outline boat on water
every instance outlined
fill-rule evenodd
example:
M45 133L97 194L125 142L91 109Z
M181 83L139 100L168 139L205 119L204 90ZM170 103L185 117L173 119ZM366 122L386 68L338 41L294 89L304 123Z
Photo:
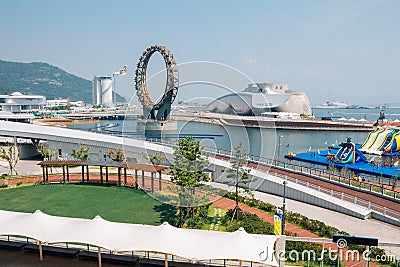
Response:
M331 102L332 101L328 101L318 106L317 106L313 108L325 108L342 109L349 108L349 105L347 103L339 101L335 101Z

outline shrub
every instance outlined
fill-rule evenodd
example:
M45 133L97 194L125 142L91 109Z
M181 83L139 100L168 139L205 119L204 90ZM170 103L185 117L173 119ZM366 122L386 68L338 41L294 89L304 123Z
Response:
M291 212L289 211L285 213L286 221L290 222L310 231L320 236L330 238L334 234L340 234L347 235L349 234L334 227L330 226L329 226L322 222L317 220L307 218L307 217L301 214L296 212Z
M302 228L310 231L318 235L318 236L331 238L333 234L340 234L347 235L349 234L334 227L329 226L322 222L317 220L307 218L307 217L299 213L295 212L286 211L285 215L286 221L294 224ZM271 214L275 213L277 208L272 204L258 199L239 196L238 198L240 202L252 207L262 210ZM229 192L224 196L230 199L235 199L235 193Z
M227 231L232 232L237 230L241 227L243 227L244 228L246 232L254 234L266 234L268 235L273 234L273 226L269 223L265 222L258 217L257 215L249 213L244 212L239 210L239 219L238 221L234 220L227 226ZM227 221L231 220L231 219L233 215L233 210L232 209L228 211L227 210L225 217Z

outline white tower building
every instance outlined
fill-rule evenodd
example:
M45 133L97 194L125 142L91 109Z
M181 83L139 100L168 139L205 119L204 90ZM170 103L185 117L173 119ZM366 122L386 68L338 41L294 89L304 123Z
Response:
M101 105L107 107L113 107L116 105L113 101L113 78L110 76L94 76L93 81L92 91L93 95L93 104L97 105Z

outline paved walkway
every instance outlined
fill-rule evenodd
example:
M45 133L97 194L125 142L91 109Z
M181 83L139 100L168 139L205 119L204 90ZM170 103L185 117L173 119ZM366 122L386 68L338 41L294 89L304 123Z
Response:
M359 219L348 215L314 206L294 200L286 199L286 210L300 213L311 219L315 219L323 222L340 230L348 232L351 235L373 237L378 238L379 242L396 243L400 243L400 228L389 224L372 219L366 220ZM277 206L282 206L282 197L280 197L260 192L254 192L254 197ZM398 258L400 258L400 248L388 247L385 249L388 254L394 255ZM213 183L213 186L229 190L228 185Z
M294 234L299 237L319 238L319 236L309 231L299 227L291 223L287 222L286 225L286 231ZM268 222L273 225L273 216L267 213L240 203L239 202L239 207L244 211L250 213L255 214L261 219L266 222ZM213 203L213 205L219 207L223 209L233 209L235 206L235 201L225 198L220 198ZM343 259L342 262L345 266L353 266L351 267L360 266L365 266L366 264L365 260L360 259L360 261L354 260L347 260ZM336 244L325 244L325 249L331 249L336 251L337 249ZM372 261L369 266L375 267L380 266ZM344 249L343 255L347 255L346 254L347 249Z
M289 176L293 178L297 178L297 179L317 185L327 189L332 190L337 193L342 192L349 195L357 197L358 200L364 200L366 204L369 201L378 205L389 208L395 211L400 212L400 203L399 203L370 194L366 192L362 192L350 189L343 186L334 184L329 182L330 181L325 181L313 178L305 175L294 173L290 173L278 169L266 167L259 165L257 167L261 169L265 169L271 172L269 173L274 172ZM357 202L360 204L360 201Z
M377 237L380 242L400 243L400 227L396 227L391 225L374 220L363 220L339 213L296 201L291 200L287 200L287 210L298 212L312 219L316 219L324 222L339 229L347 232L352 235ZM264 201L269 202L277 206L282 206L282 198L275 196L259 192L255 192L255 197ZM288 223L286 230L295 233L299 236L306 237L317 237L315 234ZM25 160L23 165L21 161L21 168L26 168L37 174L41 174L41 168L36 165L39 161L28 161L28 167ZM252 211L264 220L269 222L273 222L273 216L257 210ZM221 199L216 201L221 208L227 209L235 207L233 200L229 203ZM396 256L400 259L400 248L386 248L387 253ZM91 173L90 177L92 181L100 180L97 173ZM75 174L70 178L77 181L81 179L79 174ZM115 175L110 175L110 182L116 182L117 178ZM128 184L133 184L133 179L128 174ZM150 187L150 180L145 178L146 187ZM213 185L226 189L227 185L215 184ZM62 176L54 177L54 179L60 181ZM157 190L158 183L156 178L155 186ZM36 179L41 181L41 177L37 177ZM3 172L0 166L0 174ZM164 189L164 180L162 183ZM140 178L138 183L141 183Z
M267 213L240 203L239 202L239 207L244 211L250 213L255 214L261 219L272 224L273 224L273 216ZM307 230L301 228L295 225L290 223L286 223L286 230L300 237L309 237L318 238L319 236ZM235 206L235 201L225 198L221 198L212 203L214 204L213 205L226 210L233 209Z

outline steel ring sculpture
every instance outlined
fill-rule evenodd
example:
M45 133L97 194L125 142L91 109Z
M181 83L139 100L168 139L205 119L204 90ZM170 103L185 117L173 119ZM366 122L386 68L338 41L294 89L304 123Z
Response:
M143 107L143 119L162 120L168 120L170 113L171 105L175 99L178 91L179 79L178 69L173 55L167 47L156 45L148 48L144 51L138 62L135 74L135 85L136 93ZM159 52L163 58L166 66L167 74L167 80L164 93L161 99L156 103L152 100L147 86L146 77L147 66L151 57L155 52Z

